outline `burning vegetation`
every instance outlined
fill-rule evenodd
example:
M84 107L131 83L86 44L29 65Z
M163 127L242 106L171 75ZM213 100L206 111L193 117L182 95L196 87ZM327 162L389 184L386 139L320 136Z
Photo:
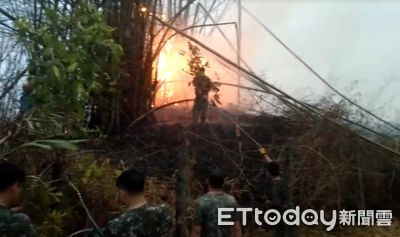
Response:
M218 30L222 32L219 21L234 1L150 0L93 1L94 3L70 1L34 1L20 5L10 0L0 7L0 13L6 20L0 19L1 29L29 54L26 69L10 73L16 81L6 82L0 92L0 105L8 111L15 92L13 88L19 80L26 79L31 89L22 94L31 100L27 109L16 116L3 112L0 122L0 158L10 160L23 166L30 173L24 208L41 234L51 237L63 237L98 225L102 226L121 209L115 198L115 178L128 167L134 167L147 173L149 178L146 184L148 200L157 203L167 203L173 208L176 224L175 237L187 237L192 225L195 199L207 190L206 176L209 168L220 167L229 174L225 190L234 196L242 206L267 208L266 167L258 150L265 148L269 157L281 164L284 178L288 181L293 202L303 207L328 210L338 209L390 209L398 217L400 195L396 187L400 185L398 160L400 156L398 142L392 137L377 130L375 123L399 131L396 126L385 121L358 120L372 115L354 106L354 102L344 99L338 103L325 99L314 103L297 100L256 75L241 58L239 45L228 52L212 49L207 43L208 37ZM192 83L203 67L213 82L210 89L208 124L190 123L187 118L196 95ZM334 234L357 236L399 236L397 222L395 227L385 229L373 228L368 230L335 228ZM242 231L250 236L267 236L271 228L261 229L251 223ZM322 236L322 230L301 227L300 232L305 236ZM238 89L249 101L245 104L237 104ZM169 123L163 123L160 118L163 112L169 119ZM6 56L16 56L11 50ZM247 82L238 85L239 80ZM232 44L225 35L224 39Z

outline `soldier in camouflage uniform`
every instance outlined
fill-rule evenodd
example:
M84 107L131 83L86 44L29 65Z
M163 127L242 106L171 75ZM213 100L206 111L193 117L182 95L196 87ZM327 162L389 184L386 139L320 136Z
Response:
M269 190L268 194L270 201L270 207L279 211L282 215L287 210L294 207L292 200L291 200L289 188L287 182L281 176L280 168L279 163L273 161L267 164L267 169L269 176ZM275 226L275 230L274 237L297 237L297 231L294 226L289 226L281 222Z
M231 220L235 222L233 226L218 226L218 208L237 208L238 205L234 197L226 193L222 189L225 177L220 170L211 170L209 178L209 192L197 199L194 211L193 224L191 235L191 237L241 237L241 228L238 216L235 214Z
M14 164L7 162L2 162L0 165L0 237L39 237L31 223L29 217L23 214L12 211L11 208L15 208L21 204L22 183L25 181L25 175L24 171Z
M145 198L144 194L145 176L137 171L131 169L123 172L118 178L116 183L119 190L119 196L120 202L128 207L127 211L118 217L110 221L102 231L103 232L101 236L110 237L164 237L171 236L173 224L173 218L170 209L165 205L161 205L157 206L148 204Z
M27 83L23 85L23 89L22 94L20 98L20 112L23 113L24 113L32 109L35 105L36 104L34 98L31 97L33 96L30 96L32 92L32 88L31 83L30 85L28 81Z
M192 118L194 122L198 122L200 117L201 122L203 123L205 122L208 110L208 103L209 105L208 96L209 92L212 88L213 84L211 80L208 76L205 75L205 70L204 68L200 68L198 73L192 82L195 89L195 99L193 108L192 113Z

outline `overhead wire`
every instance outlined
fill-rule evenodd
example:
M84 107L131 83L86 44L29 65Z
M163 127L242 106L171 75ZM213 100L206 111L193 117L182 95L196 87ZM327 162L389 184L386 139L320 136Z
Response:
M360 123L344 117L342 116L338 116L338 118L346 122L356 126L374 134L382 137L388 139L392 139L389 136L375 130ZM243 86L231 83L217 82L219 84L227 86L237 87L241 89L249 90L250 91L273 95L276 96L276 94L271 91L266 91L263 89L259 89L252 87ZM306 102L307 106L308 106L321 112L323 112L322 110ZM289 107L294 110L299 110L299 108L296 108L292 105L285 102L285 105ZM221 60L217 61L222 64L224 66L229 69L231 69L226 63ZM253 72L250 68L249 70ZM259 96L256 97L260 98ZM265 102L267 101L262 100Z
M158 17L154 16L156 20L185 37L192 41L221 59L226 63L238 69L249 76L248 80L259 86L259 87L268 91L273 90L277 92L273 94L283 102L293 105L297 108L301 108L298 105L307 110L324 118L326 118L333 123L343 128L343 125L335 121L312 109L304 103L299 101L283 91L265 81L254 73L249 71L238 65L234 62L219 53L195 38L182 31L176 27L163 21ZM389 147L373 141L366 137L362 135L355 133L357 135L370 143L375 145L392 153L397 156L400 156L400 152L394 150Z
M399 131L400 131L400 127L397 126L385 120L371 112L349 98L334 87L315 70L298 55L286 44L261 21L252 13L249 10L242 6L242 9L249 15L259 24L280 44L294 57L301 63L313 74L328 87L333 91L344 99L351 104L355 106L361 110L387 125Z

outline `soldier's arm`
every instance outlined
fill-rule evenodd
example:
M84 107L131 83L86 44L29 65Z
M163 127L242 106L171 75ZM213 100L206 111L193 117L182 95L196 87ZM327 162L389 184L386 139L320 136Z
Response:
M271 162L272 160L268 154L266 149L264 148L259 148L259 152L262 158L263 158L263 162L267 164Z
M198 83L198 76L197 76L195 77L194 77L192 81L190 83L195 87L199 86L197 85Z
M206 89L210 90L213 89L214 85L214 84L210 78L208 76L207 78L207 85L208 83L207 87L209 87Z
M192 227L191 236L192 237L200 237L201 235L201 226L197 225L196 225Z
M281 194L282 194L281 186L281 182L273 182L271 189L270 197L271 203L273 208L278 209L282 206L282 198Z
M235 212L234 219L233 218L234 223L233 227L232 225L231 237L242 237L242 233L240 220L240 216L238 212ZM235 211L239 206L235 198L232 195L234 205Z
M37 233L36 229L34 227L31 222L29 217L24 214L21 214L19 213L15 215L15 222L12 224L16 225L20 234L20 236L33 237L41 237L41 235Z
M87 235L87 237L105 237L104 230L105 229L98 229L95 228L88 230Z
M292 200L291 195L289 188L289 183L288 185L287 180L283 180L285 181L282 181L282 200L283 198L282 204L284 204L284 207L287 208L288 208L288 205L292 204L291 201Z
M118 217L117 218L110 220L105 227L100 230L100 232L98 229L98 233L102 232L101 233L100 237L119 237L120 235L121 230L125 224L122 218Z
M174 224L174 220L173 215L171 210L168 206L164 205L162 207L162 211L161 220L163 220L163 222L162 230L164 232L159 234L167 237L171 237L173 236Z
M231 237L242 237L242 234L241 225L239 221L235 221L234 224L232 234L233 232L233 236Z

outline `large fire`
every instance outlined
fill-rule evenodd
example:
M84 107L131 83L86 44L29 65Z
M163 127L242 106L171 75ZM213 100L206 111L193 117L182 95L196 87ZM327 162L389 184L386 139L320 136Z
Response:
M179 45L178 40L172 39L168 40L165 46L160 53L158 60L156 61L158 85L158 90L156 96L156 105L160 105L187 98L190 94L186 95L188 89L188 76L186 72L187 70L187 59L185 55L181 53L184 48Z
M162 49L157 60L155 60L155 77L157 81L156 96L154 106L158 106L181 100L192 99L194 98L194 87L189 85L193 78L189 73L189 70L188 62L190 55L187 41L182 38L177 36L167 41L165 45ZM207 67L206 71L206 75L210 77L212 81L224 83L237 84L237 77L236 72L229 71L216 60L211 57L204 50L199 53L205 58L202 58L202 64L209 63L210 67ZM223 105L233 104L237 102L237 88L231 87L223 87L220 99ZM174 104L177 106L190 107L192 103ZM216 42L209 38L205 41L210 44ZM221 45L221 51L225 51ZM226 53L228 56L234 57Z

